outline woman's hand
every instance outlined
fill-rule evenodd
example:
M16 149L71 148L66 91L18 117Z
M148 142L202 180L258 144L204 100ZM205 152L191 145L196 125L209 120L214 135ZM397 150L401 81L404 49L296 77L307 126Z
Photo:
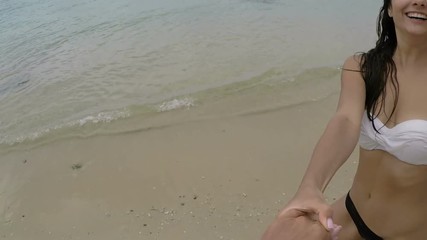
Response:
M314 220L304 212L294 209L292 209L278 216L274 222L272 223L264 234L261 240L332 240L331 233L326 230L318 221Z
M279 214L279 216L284 214L288 211L293 209L298 210L305 213L314 219L319 221L323 225L325 229L329 231L331 227L329 222L332 221L333 212L331 207L326 201L321 191L315 188L311 187L307 187L305 188L300 188L296 194L290 202L287 205Z
M262 240L298 240L302 239L307 240L336 240L341 227L333 223L332 218L332 209L325 201L321 192L319 191L309 189L311 190L300 190L288 204L280 213L264 234Z

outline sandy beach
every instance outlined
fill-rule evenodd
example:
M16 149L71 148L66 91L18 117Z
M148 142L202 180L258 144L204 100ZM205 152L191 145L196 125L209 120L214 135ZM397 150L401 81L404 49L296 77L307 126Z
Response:
M258 239L266 227L295 191L309 159L311 152L327 121L335 109L338 95L334 94L325 99L283 108L188 122L123 134L85 138L65 139L23 151L10 152L2 157L0 169L0 239L159 239L163 240L174 239ZM328 200L332 201L348 191L356 166L357 154L354 154L340 170L330 185L326 193Z

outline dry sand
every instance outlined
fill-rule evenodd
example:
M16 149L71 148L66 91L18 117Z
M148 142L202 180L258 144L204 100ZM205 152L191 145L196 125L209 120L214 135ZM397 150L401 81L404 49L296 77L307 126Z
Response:
M96 240L121 239L201 240L226 239L259 239L265 228L295 191L310 157L313 148L335 108L338 96L336 94L323 100L285 108L251 114L188 122L151 130L111 136L99 136L86 139L71 139L58 141L30 150L10 153L2 157L0 164L0 239L92 239ZM356 154L350 158L331 183L326 195L330 201L347 192L352 180L356 164Z

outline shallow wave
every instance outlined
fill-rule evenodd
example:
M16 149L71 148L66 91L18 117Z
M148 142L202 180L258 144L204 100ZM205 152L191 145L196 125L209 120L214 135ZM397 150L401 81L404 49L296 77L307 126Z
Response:
M0 138L0 145L7 145L12 146L21 143L34 141L38 139L46 136L50 134L60 133L61 130L72 129L78 127L83 127L89 124L109 123L118 119L125 118L130 116L130 112L126 109L119 111L120 110L115 111L101 112L97 114L93 115L86 116L86 117L69 122L57 125L50 128L39 129L33 132L26 134L21 135L14 137L6 135L2 135Z
M263 113L323 99L339 91L339 69L335 67L320 67L305 70L295 75L288 75L284 72L273 68L254 76L249 80L200 91L152 104L130 105L128 107L110 111L102 111L98 113L88 114L83 117L49 127L40 129L15 136L0 134L0 152L4 151L24 149L66 138L77 137L93 137L98 135L115 134L153 129L196 120L239 115L243 116ZM4 127L1 121L0 127Z

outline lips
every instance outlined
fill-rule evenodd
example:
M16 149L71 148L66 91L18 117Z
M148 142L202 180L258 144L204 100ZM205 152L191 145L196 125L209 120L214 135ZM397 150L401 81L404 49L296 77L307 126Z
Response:
M412 19L422 20L426 21L424 20L427 20L427 15L423 13L415 12L410 12L405 14L407 15L407 16Z

